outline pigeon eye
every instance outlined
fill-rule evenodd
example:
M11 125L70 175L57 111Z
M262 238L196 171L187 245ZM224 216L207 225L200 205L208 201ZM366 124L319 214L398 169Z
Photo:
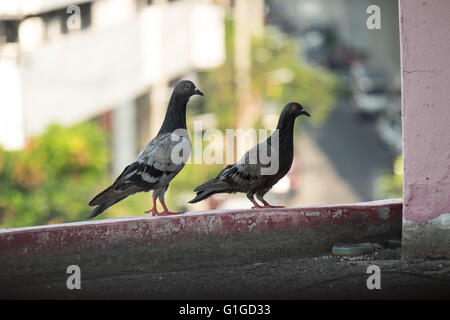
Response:
M190 88L190 85L189 84L185 84L184 87L186 88Z
M297 106L296 105L292 105L291 109L293 110L291 111L297 111Z

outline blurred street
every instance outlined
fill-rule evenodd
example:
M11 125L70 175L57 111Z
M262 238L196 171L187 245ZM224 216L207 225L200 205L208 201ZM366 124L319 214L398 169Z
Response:
M360 117L351 109L350 102L346 99L340 99L338 104L333 110L325 123L319 127L308 127L306 132L320 148L324 153L332 164L338 175L347 182L360 201L372 200L374 192L376 178L380 176L383 172L389 170L392 164L393 156L388 152L386 152L386 146L379 138L376 131L375 122Z

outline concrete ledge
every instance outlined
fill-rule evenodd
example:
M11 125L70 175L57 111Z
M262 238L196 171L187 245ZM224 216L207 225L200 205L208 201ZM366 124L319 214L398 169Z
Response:
M443 259L448 259L450 256L450 213L447 213L425 222L420 223L403 219L402 245L402 259L409 260L424 258Z
M53 281L67 281L66 267L73 264L79 265L85 277L113 277L132 272L136 273L163 270L176 270L267 261L290 257L295 258L330 252L333 243L344 241L381 241L388 238L401 239L402 215L402 203L400 199L345 205L253 210L209 211L162 217L142 217L111 219L43 226L0 230L0 285Z

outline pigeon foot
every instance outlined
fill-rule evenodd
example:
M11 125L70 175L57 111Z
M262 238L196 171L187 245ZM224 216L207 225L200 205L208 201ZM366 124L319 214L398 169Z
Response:
M148 210L143 213L148 214L157 215L160 213L156 210L158 209L153 208L150 210Z
M163 215L161 216L170 215L175 215L185 213L181 211L177 212L175 212L169 211L167 207L163 198L161 199L160 197L160 201L163 207L164 211L161 212L156 215Z
M148 210L143 213L148 214L150 214L151 212L152 216L155 216L159 214L157 210L156 198L152 196L153 204L153 205L152 209Z

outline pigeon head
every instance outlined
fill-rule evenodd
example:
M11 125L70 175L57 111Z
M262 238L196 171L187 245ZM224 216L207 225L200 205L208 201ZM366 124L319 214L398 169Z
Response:
M302 105L296 102L290 102L292 103L288 103L284 108L283 113L284 113L294 119L299 116L304 115L310 117L310 114L306 111L304 109Z
M309 117L310 117L310 114L306 111L304 109L302 105L296 102L289 102L283 109L280 115L280 116L277 127L279 129L283 128L286 130L291 131L293 127L296 118L301 115L305 115Z
M192 81L187 80L183 80L179 82L178 82L175 87L173 93L174 91L174 94L188 98L194 95L202 95L203 97L203 94L195 85Z
M158 135L163 133L172 132L177 129L186 129L186 107L189 100L191 96L196 95L204 95L195 85L192 81L186 80L182 80L176 84L173 90L166 113L164 120Z

